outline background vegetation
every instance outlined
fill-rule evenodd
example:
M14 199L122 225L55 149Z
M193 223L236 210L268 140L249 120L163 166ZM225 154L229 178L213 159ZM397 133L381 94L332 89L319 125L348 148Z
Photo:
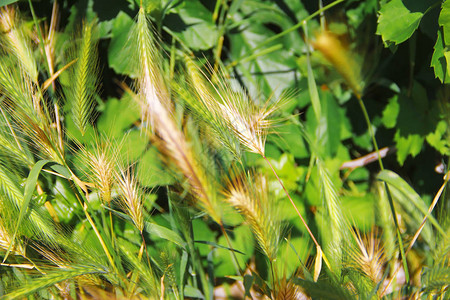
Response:
M299 1L295 0L184 0L109 1L105 0L25 1L2 0L0 15L0 110L0 298L76 298L225 299L229 298L278 299L347 299L448 297L449 276L448 157L450 150L449 121L450 1L376 0Z

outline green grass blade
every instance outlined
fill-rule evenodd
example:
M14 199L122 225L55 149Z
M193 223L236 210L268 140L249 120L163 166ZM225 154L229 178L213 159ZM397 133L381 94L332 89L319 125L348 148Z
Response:
M11 241L12 241L9 247L3 260L5 262L11 250L18 231L18 229L26 213L27 213L29 204L34 190L36 186L37 180L40 172L44 165L50 161L47 160L39 160L33 167L30 172L25 184L24 197L23 201L20 208L20 212L13 235Z
M285 237L285 241L289 244L290 247L296 255L298 259L303 272L303 274L306 280L311 281L313 281L313 277L312 275L306 267L304 263L302 261L300 257L300 256L296 250L294 245L286 238Z
M430 221L440 233L444 236L446 234L444 230L433 216L428 213L428 208L427 207L421 198L408 183L395 173L389 170L383 170L378 174L377 178L387 183L397 190L406 198L405 202L411 203L423 214L428 217Z
M172 242L178 245L184 249L186 248L186 242L175 232L163 226L151 222L145 221L144 224L145 231L151 235L154 235L161 238ZM118 216L131 222L132 222L131 218L128 215L118 211L109 208L105 206L103 207L105 208Z
M342 205L336 189L331 179L328 171L323 162L317 159L318 176L320 184L322 196L324 200L329 223L327 227L327 232L329 232L330 236L326 245L324 245L324 250L329 258L331 263L333 266L333 271L339 274L342 268L343 250L343 242L345 241L348 227L344 218L341 208Z
M314 111L318 126L319 129L320 127L320 122L322 113L321 110L321 106L319 96L315 79L311 64L310 52L308 50L307 52L306 58L307 60L307 77L308 89L310 97L310 100ZM306 39L308 39L307 33L307 29L306 22L303 27L304 27L304 31L306 35Z
M387 197L388 198L391 211L393 217L396 230L397 238L399 245L398 245L401 256L402 261L405 275L405 278L406 282L409 282L409 274L408 267L406 259L405 250L403 243L396 213L391 193L387 183L384 183L385 188Z
M5 6L13 3L18 2L18 0L0 0L0 7L3 6Z
M146 232L147 231L151 236L152 234L166 240L173 242L178 245L184 249L186 248L186 244L180 236L175 232L163 226L150 222L144 222L144 227Z
M23 297L32 293L51 286L57 283L62 281L71 279L78 276L89 274L100 274L105 273L105 270L97 267L89 266L79 266L75 267L71 267L70 269L59 269L50 273L48 273L44 276L37 279L33 280L12 293L5 295L5 299L17 299Z
M234 252L244 255L246 254L238 250L223 246L213 242L200 240L196 240L193 242L197 243L209 245L214 246L212 247L223 249Z

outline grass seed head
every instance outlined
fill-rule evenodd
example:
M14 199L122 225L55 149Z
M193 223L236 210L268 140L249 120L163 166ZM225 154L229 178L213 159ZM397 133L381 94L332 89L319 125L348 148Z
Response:
M120 194L120 203L132 220L138 230L142 233L144 226L143 208L142 197L142 192L139 187L136 179L130 167L127 168L121 168L116 174L116 178L117 184L119 188Z
M357 96L361 96L362 90L360 74L360 69L352 57L351 53L346 49L338 38L332 33L328 31L322 31L316 38L316 39L312 44L314 48L320 51L323 55L336 69L345 79L350 87Z

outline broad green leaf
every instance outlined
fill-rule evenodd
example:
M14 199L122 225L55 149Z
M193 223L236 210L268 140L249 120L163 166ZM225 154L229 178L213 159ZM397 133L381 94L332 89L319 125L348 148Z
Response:
M283 152L288 152L292 154L296 158L305 158L309 156L309 152L304 142L301 131L298 125L292 124L287 124L277 127L277 134L269 135L268 140L272 142L278 146ZM267 156L272 156L268 154L270 152L267 152Z
M134 24L133 19L124 12L120 11L113 23L111 33L111 40L109 44L108 53L108 61L109 65L115 72L133 77L137 76L136 70L133 69L133 64L130 64L130 57L134 57L133 56L132 44L130 46L129 33L131 29Z
M52 190L54 200L51 202L54 208L60 221L64 223L69 223L75 215L81 212L81 207L76 197L70 187L70 183L66 180L61 178L57 178ZM52 168L56 166L55 164ZM65 167L60 166L61 168Z
M401 166L405 161L409 154L413 157L420 153L424 142L424 137L418 134L409 134L406 136L402 136L399 131L395 134L394 141L396 142L397 152L397 159Z
M307 295L313 299L343 300L353 300L357 298L347 289L342 285L338 284L331 280L320 280L317 282L300 279L299 277L292 279L293 283L302 287L302 289Z
M119 137L123 136L124 131L132 127L134 122L140 118L140 113L139 109L137 105L134 101L131 96L126 95L119 100L115 98L111 98L106 102L104 110L97 123L98 130L104 133L108 136L115 137Z
M366 230L372 227L375 223L374 202L374 198L372 194L366 194L368 195L354 196L341 196L342 211L346 219L351 221L353 225L362 230Z
M448 78L448 74L450 74L450 51L446 51L445 53L444 51L444 56L446 61L447 67L446 72Z
M18 219L15 226L14 233L10 241L15 241L16 236L21 223L23 219L27 213L29 208L29 204L32 197L33 191L35 190L37 181L41 170L46 163L51 162L48 160L40 160L35 164L31 170L25 183L24 195L24 199L19 210L20 212ZM3 260L5 262L12 248L14 243L10 243L10 244L6 254Z
M137 168L137 178L140 183L148 187L161 186L169 185L174 183L174 178L171 173L169 169L164 166L160 158L159 153L155 147L150 147L140 159Z
M341 129L340 108L336 101L330 92L323 92L321 97L322 103L323 111L325 111L327 122L327 131L328 149L328 153L331 157L335 155L341 140L340 137Z
M300 264L305 279L310 281L314 281L312 275L304 263L302 258L299 254L297 250L297 249L302 250L308 248L307 246L308 246L307 242L304 243L304 247L302 244L302 247L297 247L292 243L290 239L285 238L285 240L287 244L285 245L289 245L290 249L294 252L297 259ZM292 265L297 265L297 261L292 261ZM288 255L287 257L292 257L292 255Z
M231 246L235 249L239 250L242 254L236 254L236 257L240 265L241 266L245 266L250 258L253 254L255 246L254 245L254 239L251 231L249 226L243 225L238 227L233 230L233 234L229 236L231 242ZM216 277L220 277L228 275L234 275L236 271L234 267L233 259L230 252L228 244L225 237L221 236L218 241L219 246L220 245L224 247L215 249L214 254L214 259L215 267L214 272Z
M276 172L283 182L284 186L289 190L295 190L297 186L297 181L304 175L304 171L300 168L297 167L294 158L292 154L288 153L283 153L278 160L273 159L269 157L269 160ZM276 179L267 163L261 159L261 164L266 171L266 172L273 182L273 186L275 194L279 195L284 194L284 192Z
M133 130L124 136L122 142L121 155L124 159L124 161L134 162L143 154L149 142L149 138L139 130Z
M438 19L439 25L443 27L444 40L446 45L450 45L450 1L444 1L442 5L442 8Z
M379 12L378 25L376 33L382 36L384 43L391 42L399 44L407 40L414 32L418 27L423 14L420 12L410 12L401 0L392 0L392 1L385 3L381 8Z
M430 66L434 68L435 77L440 79L441 83L450 83L450 80L447 69L448 69L447 64L448 66L446 59L444 55L444 51L445 47L441 31L439 30L437 34L437 39L435 44Z
M165 240L171 241L172 242L183 248L187 247L185 241L181 238L179 234L168 228L149 221L145 221L144 224L145 231L152 236L156 236ZM131 218L126 214L116 210L111 209L105 206L102 206L106 209L121 217L122 218L127 220L131 222Z
M67 133L67 137L80 143L88 143L94 141L94 137L95 133L94 127L89 123L87 124L87 128L86 132L83 136L75 124L73 119L73 115L70 113L66 113L65 118L65 122L66 126L65 128Z
M215 235L216 235L208 226L206 223L198 219L194 219L193 221L192 219L192 226L193 236L194 240L198 240L214 242L216 241ZM199 250L200 255L205 256L209 253L211 249L212 248L205 244L197 244L198 252Z
M304 75L299 75L295 58L292 54L293 51L303 52L304 43L302 38L298 32L293 32L273 42L264 44L268 38L275 34L267 28L267 20L277 28L285 29L290 28L293 24L291 18L287 18L284 12L274 3L255 1L244 1L237 12L233 16L233 20L241 20L240 26L235 29L228 34L230 41L230 51L231 57L242 80L251 95L257 97L262 94L266 96L272 95L277 98L286 88L291 88L294 83ZM292 14L302 15L308 13L303 9L292 10ZM297 2L292 5L297 9L301 7L301 3ZM273 70L284 70L280 72L273 72Z
M383 111L382 119L382 123L384 124L386 128L394 128L396 124L399 111L400 107L398 103L398 96L396 95L389 99L389 103L388 104Z
M212 48L217 44L218 34L218 30L213 22L212 13L198 0L191 0L189 1L184 1L176 11L178 13L177 17L173 14L166 16L166 21L168 22L170 30L184 42L186 46L193 50L206 50Z
M436 101L429 101L426 92L420 84L415 82L412 90L411 97L401 93L398 98L399 110L396 126L397 130L394 137L394 141L396 142L397 154L397 158L400 164L403 164L408 155L415 156L420 153L426 136L430 131L434 131L437 125L437 121L439 120L439 108Z
M426 139L428 143L442 154L444 155L448 155L450 151L450 146L447 139L445 138L445 134L447 130L448 126L447 122L445 121L440 121L437 126L435 132L430 132L426 137Z

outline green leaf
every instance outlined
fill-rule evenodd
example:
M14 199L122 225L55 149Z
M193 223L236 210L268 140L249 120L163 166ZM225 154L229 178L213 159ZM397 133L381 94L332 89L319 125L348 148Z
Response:
M76 197L70 187L70 183L66 180L58 177L52 191L54 200L53 198L52 204L60 221L67 224L71 221L74 216L82 211L81 207Z
M124 136L123 141L123 145L121 149L121 154L125 161L129 161L132 162L138 159L144 152L149 142L148 137L139 130L133 130Z
M242 74L241 79L251 95L259 95L262 93L267 96L271 95L277 97L287 88L292 87L302 75L299 74L295 57L291 51L299 51L303 52L305 45L303 39L297 31L284 36L274 42L264 43L275 34L266 28L269 19L271 25L284 29L289 29L293 24L290 18L286 18L285 12L278 7L275 3L256 1L244 1L238 11L232 16L233 20L241 20L238 26L227 35L230 40L230 52L233 63L237 65L238 75ZM307 12L298 1L295 1L294 7L291 12L300 16L304 16ZM273 70L283 70L279 72L273 72ZM291 5L292 1L289 4L284 1L287 5Z
M399 44L407 40L414 32L418 27L423 14L420 12L411 12L401 0L393 0L381 6L380 13L378 20L377 34L381 35L384 42L392 42L396 44Z
M115 98L111 98L106 102L106 106L104 110L97 123L98 130L104 133L108 136L115 137L119 137L123 136L123 132L131 127L135 121L137 121L140 117L140 113L139 109L137 105L134 101L131 96L126 95L119 100Z
M445 134L447 130L448 124L447 126L447 122L442 120L438 124L435 131L434 132L430 132L426 137L426 139L428 143L442 154L445 155L449 155L450 150L450 146L448 142L445 138Z
M24 195L24 199L22 203L20 208L20 212L11 241L15 241L16 236L20 225L23 219L27 213L29 204L32 197L33 192L36 187L37 180L41 170L46 163L51 162L48 160L40 160L35 164L31 170L25 183ZM6 254L3 260L5 262L13 246L14 242L10 243L10 244Z
M341 196L342 207L342 211L346 217L347 220L351 220L352 224L353 225L362 230L364 230L373 226L375 222L374 205L374 198L371 193L366 195L358 196Z
M185 248L186 244L184 240L175 232L167 227L161 226L155 223L149 222L144 222L145 226L145 231L147 231L150 235L154 235L158 237L172 242L178 245L183 248Z
M49 167L54 170L56 172L63 176L67 179L70 179L72 175L69 169L63 166L58 164L55 164Z
M312 109L308 109L307 114L307 128L311 136L315 137L314 143L316 143L315 150L319 150L320 153L315 153L316 155L323 156L334 156L340 143L342 126L341 121L341 109L330 92L321 92L320 95L322 111L321 119L318 123L312 112Z
M243 225L234 229L232 235L230 235L231 245L234 249L237 249L241 251L239 255L235 255L238 261L240 266L245 266L254 253L254 242L253 235L249 227L250 226ZM233 266L233 260L231 256L231 251L225 237L222 235L219 240L216 246L223 246L219 248L216 248L214 252L214 266L215 264L214 273L217 278L218 277L235 274L236 270Z
M214 242L209 241L195 240L194 242L196 243L209 245L215 247L213 248L218 248L234 252L238 253L242 255L244 255L246 254L236 249L234 249L224 246L218 244Z
M398 95L396 95L389 99L389 103L388 104L383 111L382 119L382 123L384 124L386 128L394 128L396 124L398 115L399 114L400 106L398 102Z
M444 1L442 5L442 8L438 19L439 25L443 27L444 40L446 45L450 45L450 1Z
M0 0L0 7L3 6L5 6L13 3L18 2L18 0Z
M185 44L187 46L193 50L206 50L212 48L217 44L218 34L217 28L213 22L212 14L199 0L191 0L189 1L184 1L182 6L177 10L178 16L172 14L167 16L166 20L171 26L169 27L173 34L179 37Z
M435 130L439 116L439 108L436 101L432 102L428 101L426 91L421 85L414 81L411 98L404 94L400 94L398 98L399 110L396 126L397 130L394 137L396 143L398 163L403 164L406 159L410 154L413 158L414 157L421 152L426 135Z
M201 291L198 289L189 285L185 285L184 288L184 296L189 297L202 299L206 299L205 298Z
M406 136L402 136L398 131L393 138L396 143L397 151L397 159L400 165L404 165L403 164L408 156L409 154L413 157L420 153L424 142L424 137L418 134L410 134Z
M133 67L130 63L130 57L134 56L129 40L129 33L134 23L133 19L124 12L120 11L113 23L111 33L111 39L108 50L108 62L110 67L116 72L120 74L128 75L133 78L137 76L137 74Z
M52 286L59 282L83 275L88 274L107 273L107 270L97 267L89 265L87 266L77 266L71 265L70 268L56 268L55 271L45 274L45 276L38 278L26 283L18 289L14 290L13 292L6 295L6 299L13 299L24 298L24 297L42 289Z
M311 103L318 123L320 122L322 114L321 109L321 107L319 95L313 71L312 71L310 55L311 54L307 53L307 74L308 88L310 96Z
M153 222L145 221L144 224L145 231L150 234L158 237L172 242L178 245L183 248L185 248L186 244L184 240L177 233L170 229L166 227L157 224ZM102 206L106 209L121 217L122 218L127 220L131 222L131 218L126 214L123 213L116 210L111 209L105 206Z
M292 154L296 158L308 158L309 152L306 146L302 137L302 133L298 125L292 124L287 124L281 126L277 128L277 133L273 135L268 135L268 141L270 141L277 145L284 152L288 152ZM268 152L267 156L273 157Z
M446 51L445 53L444 51L444 56L446 61L447 67L446 72L448 78L448 74L450 74L450 51Z
M139 162L137 169L137 178L141 184L150 187L170 185L170 184L174 183L174 178L168 169L164 167L159 156L159 153L155 147L152 147L142 156Z
M445 232L439 224L437 220L432 215L428 213L428 207L422 199L412 187L403 179L397 174L389 170L382 170L377 176L378 179L388 183L392 190L393 195L395 196L394 198L407 211L409 215L415 214L414 210L417 209L422 213L415 216L416 220L415 219L414 225L416 225L416 229L420 226L423 216L426 215L430 221L435 227L439 232L445 236ZM425 237L425 240L432 246L431 240L432 236L431 228L429 228L429 225L426 225L422 233ZM412 204L414 207L414 209L409 208Z
M430 66L434 68L435 78L439 78L442 84L443 83L450 83L450 79L448 75L449 74L447 70L448 66L446 58L444 55L444 51L445 47L441 31L439 30L437 34L437 38L436 43L434 47L434 51L432 57Z

